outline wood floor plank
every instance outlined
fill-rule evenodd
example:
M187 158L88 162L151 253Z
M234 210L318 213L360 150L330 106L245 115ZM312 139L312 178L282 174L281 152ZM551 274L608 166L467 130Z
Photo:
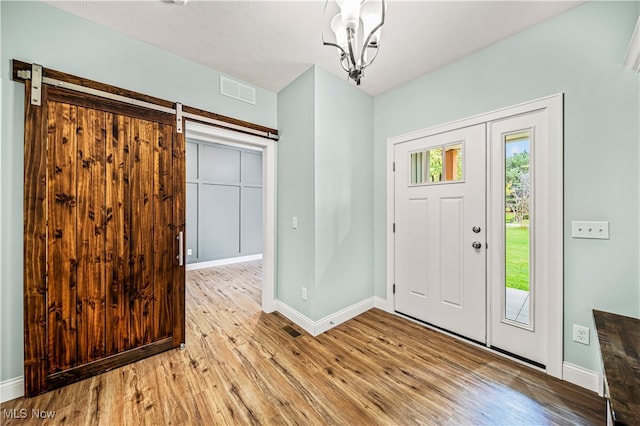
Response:
M2 410L23 409L56 410L56 417L50 424L124 425L171 424L175 425L252 424L322 425L327 424L488 424L566 424L599 425L604 424L605 404L597 395L461 341L376 309L367 312L316 337L311 336L279 314L262 314L260 288L261 261L187 272L186 303L187 344L185 350L170 351L31 399L21 398L2 404ZM48 424L39 419L3 419L3 425ZM294 340L282 327L292 326L302 334Z

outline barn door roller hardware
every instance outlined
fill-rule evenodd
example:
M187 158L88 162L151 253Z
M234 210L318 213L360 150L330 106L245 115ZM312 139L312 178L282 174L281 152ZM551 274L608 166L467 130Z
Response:
M175 106L176 114L176 129L177 133L182 133L183 131L183 115L182 104L180 103L176 103L176 108Z
M32 105L41 106L41 97L42 75L42 65L36 64L34 63L31 70L19 70L17 75L21 78L26 80L30 78L32 82L31 86L30 101Z
M42 85L47 84L52 86L95 96L170 114L176 116L176 133L183 133L185 118L274 140L280 139L277 130L189 107L177 102L175 103L89 80L77 77L50 69L45 70L41 64L29 64L13 59L13 76L15 81L32 80L30 98L31 105L41 106Z
M30 101L32 105L40 106L41 104L42 69L43 69L42 65L37 64L33 63L31 70L18 70L16 75L20 78L24 80L30 80L32 81L30 97Z

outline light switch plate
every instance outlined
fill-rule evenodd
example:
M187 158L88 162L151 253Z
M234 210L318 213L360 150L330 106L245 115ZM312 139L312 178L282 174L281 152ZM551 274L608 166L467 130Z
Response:
M609 239L609 221L572 221L572 238L595 239Z
M293 217L292 222L292 227L293 229L297 229L298 227L298 219L297 217Z

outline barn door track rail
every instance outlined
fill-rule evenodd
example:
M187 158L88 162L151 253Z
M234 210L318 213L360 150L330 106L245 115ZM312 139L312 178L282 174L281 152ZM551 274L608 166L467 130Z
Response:
M74 91L131 105L166 113L176 117L176 129L178 133L182 133L184 128L183 121L188 119L240 132L275 140L279 139L277 130L256 124L213 113L184 105L178 102L173 102L98 82L47 68L35 63L31 64L13 59L13 80L23 82L27 80L31 80L30 104L37 106L41 105L42 84Z

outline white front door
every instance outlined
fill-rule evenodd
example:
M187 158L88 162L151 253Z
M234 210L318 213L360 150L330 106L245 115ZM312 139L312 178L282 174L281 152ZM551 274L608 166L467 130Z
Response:
M486 145L485 124L479 124L395 145L395 270L395 310L399 312L484 344L486 339Z
M493 348L513 354L530 361L545 369L547 364L547 340L548 318L547 305L549 280L545 272L547 268L543 254L548 253L549 231L548 220L544 212L549 189L545 162L536 160L548 158L548 150L545 112L541 110L487 123L490 141L490 177L489 192L491 199L489 206L490 247L488 285L491 296L489 343Z

